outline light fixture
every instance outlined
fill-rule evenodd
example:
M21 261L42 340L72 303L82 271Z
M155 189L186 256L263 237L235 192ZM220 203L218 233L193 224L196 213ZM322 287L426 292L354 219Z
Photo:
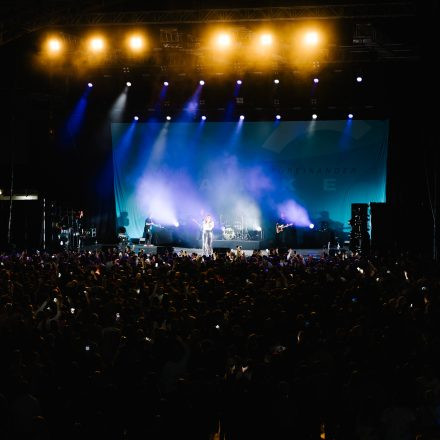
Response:
M145 42L144 38L140 35L132 35L129 39L128 41L130 49L133 51L137 52L141 51L144 47L145 46Z
M61 41L57 38L52 38L47 42L47 46L50 53L55 54L60 52L62 47Z
M318 44L319 40L319 34L315 31L308 31L304 36L304 44L308 46L315 46Z
M101 52L104 48L104 41L102 38L98 37L95 37L91 39L89 43L89 48L94 52Z
M272 45L273 41L273 38L271 34L269 34L265 33L267 34L262 34L260 37L260 44L263 46L268 46Z
M230 46L232 41L231 37L229 34L223 33L219 33L221 34L218 34L215 41L218 48L224 49Z

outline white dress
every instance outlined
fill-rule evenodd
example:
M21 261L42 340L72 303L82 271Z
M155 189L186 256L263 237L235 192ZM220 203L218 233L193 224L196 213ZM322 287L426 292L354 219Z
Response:
M214 222L211 218L211 220L207 220L205 219L202 224L202 241L203 245L202 252L203 250L203 255L210 256L213 254L212 241L213 243L213 236Z

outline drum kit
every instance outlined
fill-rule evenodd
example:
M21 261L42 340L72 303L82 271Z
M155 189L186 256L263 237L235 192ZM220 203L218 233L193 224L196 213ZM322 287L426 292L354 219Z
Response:
M222 236L223 240L249 240L251 239L247 225L247 223L243 216L231 218L221 216L221 222Z
M234 229L231 227L224 227L222 236L224 240L233 240L237 237L236 236Z

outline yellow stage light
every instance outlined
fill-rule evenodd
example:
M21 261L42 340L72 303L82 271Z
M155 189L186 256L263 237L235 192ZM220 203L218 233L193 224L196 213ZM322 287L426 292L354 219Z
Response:
M222 34L218 34L215 40L216 42L217 47L223 49L228 47L231 46L232 40L230 35L225 33L220 33Z
M316 46L319 42L320 39L319 36L318 32L314 31L310 31L305 33L303 41L305 45L310 46Z
M129 45L130 49L136 52L138 52L144 49L145 45L145 41L143 37L140 35L132 35L129 39Z
M104 45L104 40L100 37L94 37L90 39L89 46L90 50L91 50L94 52L99 52L103 51L105 44Z
M61 41L59 39L55 38L52 38L48 40L47 45L48 51L53 54L56 54L60 52L62 47Z
M267 34L267 33L261 35L259 41L260 39L260 44L263 46L271 46L273 43L273 38L271 34Z

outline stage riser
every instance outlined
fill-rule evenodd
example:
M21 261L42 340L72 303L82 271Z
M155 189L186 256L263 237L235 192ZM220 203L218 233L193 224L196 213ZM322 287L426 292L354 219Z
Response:
M251 250L260 249L260 241L238 240L213 240L213 248L226 248L235 250L238 245L244 250ZM200 240L198 243L200 248L202 248L202 243Z

